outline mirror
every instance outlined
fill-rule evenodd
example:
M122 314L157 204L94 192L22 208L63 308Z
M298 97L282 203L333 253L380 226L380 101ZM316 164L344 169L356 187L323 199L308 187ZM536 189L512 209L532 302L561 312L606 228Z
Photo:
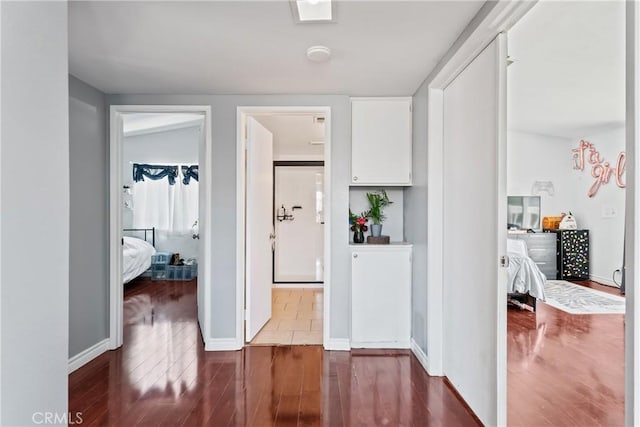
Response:
M507 211L507 228L510 230L526 230L531 229L536 230L540 230L541 210L541 200L540 196L508 196L507 199L508 204Z

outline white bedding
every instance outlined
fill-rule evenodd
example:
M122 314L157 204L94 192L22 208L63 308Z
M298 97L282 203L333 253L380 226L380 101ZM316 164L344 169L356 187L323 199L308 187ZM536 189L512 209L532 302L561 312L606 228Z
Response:
M525 242L521 240L511 239L507 239L507 254L509 258L508 275L508 293L527 293L536 298L543 301L545 300L544 285L547 279L532 259L528 255Z
M123 283L127 283L146 271L151 265L151 256L156 253L155 247L143 240L125 236L123 239Z

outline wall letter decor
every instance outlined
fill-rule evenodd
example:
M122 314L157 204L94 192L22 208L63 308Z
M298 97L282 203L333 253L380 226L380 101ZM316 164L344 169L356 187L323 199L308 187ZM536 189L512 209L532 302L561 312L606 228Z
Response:
M616 185L621 188L625 188L625 184L623 180L623 176L625 172L626 164L626 153L623 151L618 155L616 167L612 168L609 162L603 160L593 144L585 140L581 140L576 148L572 149L574 162L574 169L584 170L585 165L585 161L592 165L591 170L591 176L596 179L588 192L588 197L594 197L603 183L608 183L612 175L615 175Z

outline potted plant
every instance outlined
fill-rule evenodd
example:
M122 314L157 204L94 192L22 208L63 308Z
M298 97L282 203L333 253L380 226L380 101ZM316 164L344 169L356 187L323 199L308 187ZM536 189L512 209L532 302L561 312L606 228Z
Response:
M372 220L371 231L371 235L378 238L381 234L382 224L386 218L383 212L385 207L393 203L393 202L389 200L388 196L385 190L379 190L369 193L365 193L369 202L370 208L366 215L366 216Z
M364 243L364 231L369 230L366 224L368 220L366 211L359 215L355 215L349 208L349 222L351 230L354 231L353 242L356 243Z

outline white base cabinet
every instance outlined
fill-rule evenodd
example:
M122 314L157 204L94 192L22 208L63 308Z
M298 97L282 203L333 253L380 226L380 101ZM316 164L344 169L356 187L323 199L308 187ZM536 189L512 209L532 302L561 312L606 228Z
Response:
M392 244L390 245L351 245L352 311L352 325L351 348L410 348L411 320L411 278L412 246L407 244Z

